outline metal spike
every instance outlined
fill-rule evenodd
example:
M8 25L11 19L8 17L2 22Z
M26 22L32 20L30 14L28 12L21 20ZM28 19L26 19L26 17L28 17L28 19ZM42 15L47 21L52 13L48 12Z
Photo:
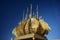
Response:
M13 40L12 37L11 40Z
M32 5L31 3L30 13L29 18L32 18Z
M28 19L28 7L27 10L25 20Z
M36 13L36 18L38 18L38 6L37 4Z
M34 15L34 11L33 13L33 17L36 17Z
M23 13L23 19L21 20L24 20L24 10Z
M42 19L42 16L40 16L39 19Z

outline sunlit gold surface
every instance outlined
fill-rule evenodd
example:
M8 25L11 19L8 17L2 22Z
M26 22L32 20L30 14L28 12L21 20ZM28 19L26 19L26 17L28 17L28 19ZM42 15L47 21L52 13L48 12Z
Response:
M14 27L13 34L15 34L17 37L25 34L29 34L29 32L32 33L40 32L38 33L43 34L45 30L48 32L50 31L50 28L46 22L40 19L38 20L35 18L30 18L32 19L28 19L28 20L23 22L20 24L15 28ZM30 24L30 25L29 26L29 24ZM40 25L40 26L39 27L39 25Z

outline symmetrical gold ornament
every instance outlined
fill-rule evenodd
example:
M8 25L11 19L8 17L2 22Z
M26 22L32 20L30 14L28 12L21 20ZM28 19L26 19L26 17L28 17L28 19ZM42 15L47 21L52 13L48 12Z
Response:
M37 40L35 38L43 40L47 40L45 39L44 38L46 33L47 35L49 31L50 32L51 29L50 28L48 24L43 20L38 17L38 5L36 11L36 15L35 16L37 17L33 17L32 14L32 3L31 6L29 18L28 17L28 7L27 10L26 17L24 21L24 11L23 14L23 18L22 23L21 21L19 25L18 23L18 26L14 28L12 32L12 33L17 37L13 39L16 40L18 40L31 38L34 40Z

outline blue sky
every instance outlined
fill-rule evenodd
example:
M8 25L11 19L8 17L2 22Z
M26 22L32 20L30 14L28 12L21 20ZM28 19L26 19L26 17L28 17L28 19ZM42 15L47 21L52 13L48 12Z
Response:
M11 38L12 37L13 37L12 31L14 27L16 27L21 20L22 20L22 14L24 9L26 11L27 6L29 8L30 8L30 4L32 4L34 13L35 11L37 3L39 8L38 10L39 14L39 16L42 16L42 20L43 19L48 23L51 28L51 32L47 35L48 40L52 40L56 38L60 38L60 25L59 27L60 23L60 0L2 0L1 2L0 0L1 5L0 8L1 6L0 19L0 40L10 40Z

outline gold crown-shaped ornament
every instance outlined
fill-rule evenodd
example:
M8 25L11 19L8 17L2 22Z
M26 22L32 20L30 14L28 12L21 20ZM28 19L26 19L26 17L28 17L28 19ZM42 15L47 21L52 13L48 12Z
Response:
M35 16L31 15L33 14L32 11L32 5L31 3L30 14L28 19L28 9L27 7L26 17L24 19L24 11L23 14L23 18L22 22L19 23L17 27L14 28L12 32L12 33L17 37L12 39L14 40L47 40L47 37L46 39L45 34L48 34L50 31L51 30L48 24L47 25L47 21L46 23L45 21L41 19L41 15L39 18L38 15L38 4L36 10L36 15ZM32 38L33 39L31 39L31 38Z

